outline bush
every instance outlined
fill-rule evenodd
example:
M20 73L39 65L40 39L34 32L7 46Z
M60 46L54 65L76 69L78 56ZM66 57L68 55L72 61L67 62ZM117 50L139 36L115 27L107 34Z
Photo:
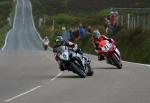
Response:
M0 29L0 47L2 47L4 45L6 34L9 30L11 28L7 25L4 26L4 27Z
M150 42L150 31L143 31L143 30L138 28L133 30L134 29L131 29L129 30L124 28L120 30L114 37L116 40L116 42L117 44L120 49L122 56L123 59L126 60L134 62L149 63L150 63L150 50L149 46Z

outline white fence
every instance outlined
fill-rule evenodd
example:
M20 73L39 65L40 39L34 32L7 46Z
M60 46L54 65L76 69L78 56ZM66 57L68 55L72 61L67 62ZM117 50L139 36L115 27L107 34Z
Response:
M150 31L150 8L113 8L110 10L118 11L119 13L119 15L117 21L117 25L120 26L126 26L128 28L134 28L132 29L136 28L149 29Z

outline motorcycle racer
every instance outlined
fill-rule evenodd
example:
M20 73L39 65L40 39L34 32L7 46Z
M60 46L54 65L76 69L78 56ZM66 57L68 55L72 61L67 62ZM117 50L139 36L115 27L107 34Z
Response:
M45 36L45 39L44 37L43 42L44 50L48 50L47 49L49 45L49 40L47 36Z
M55 40L55 45L53 47L53 52L55 52L55 49L60 46L63 45L67 46L71 48L72 48L72 51L73 49L76 53L83 54L80 48L78 48L78 45L70 41L64 40L62 36L57 36Z
M98 28L97 30L94 30L92 34L93 38L92 41L93 45L95 48L95 52L98 53L98 50L101 50L101 43L100 45L101 41L106 40L108 40L110 42L114 42L114 40L107 37L103 34L99 32ZM104 61L104 57L101 55L99 55L98 58L98 60L102 61L103 59Z
M70 48L71 48L71 50L77 54L81 55L82 59L84 58L85 59L89 61L90 62L88 59L88 58L85 57L82 52L80 48L78 48L78 45L70 41L65 41L62 36L57 36L55 40L55 45L53 47L53 52L57 54L58 50L57 48L59 48L61 46L66 46ZM63 63L60 61L59 60L59 59L58 55L55 55L55 60L58 62L60 70L62 71L67 70L63 67ZM93 73L93 71L90 67L90 73L88 73L88 75L92 75Z

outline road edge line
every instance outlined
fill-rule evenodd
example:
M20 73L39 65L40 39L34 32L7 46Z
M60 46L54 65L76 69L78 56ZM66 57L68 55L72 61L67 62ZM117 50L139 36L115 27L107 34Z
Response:
M6 36L4 45L1 49L1 51L3 51L7 44L8 37L11 30L7 33L7 35Z
M150 67L150 65L148 64L137 63L125 61L122 62L124 62L132 64L140 65Z
M4 46L0 49L3 51L7 44L7 42L9 34L12 29L10 29L6 35ZM15 16L13 24L13 25L13 30L15 26L14 25L15 25L17 12L18 0L17 1L17 3L15 9Z
M137 63L125 61L122 62L124 62L132 64L140 65L150 67L150 64L147 64ZM84 54L93 56L97 56L96 55L84 53Z
M35 26L35 25L33 17L33 11L31 1L30 3L31 10L32 16L31 15L33 26L33 27L35 31L38 35L39 39L43 42L43 40L40 34L37 30ZM50 47L49 46L49 50L52 51L52 48Z
M26 92L20 94L11 98L4 101L4 102L8 103L9 102L22 96L36 90L41 87L43 86L38 86L34 88L33 88Z
M29 4L31 9L31 13L32 15L31 15L33 26L34 29L36 33L37 33L40 40L43 41L42 37L41 36L38 32L35 26L34 19L33 18L33 13L31 1L30 0L30 4Z

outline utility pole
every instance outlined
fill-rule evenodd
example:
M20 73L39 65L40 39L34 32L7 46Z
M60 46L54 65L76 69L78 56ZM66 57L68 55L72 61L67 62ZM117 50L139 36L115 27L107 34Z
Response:
M145 20L145 16L144 14L143 21L143 29L145 29L145 26L146 22L145 24L146 18Z
M148 30L150 27L150 15L148 15Z
M130 27L130 14L128 14L128 30Z
M135 30L136 26L136 19L137 18L133 17L133 21L134 25L133 27Z
M141 16L137 15L137 27L141 26L140 25L140 17Z

